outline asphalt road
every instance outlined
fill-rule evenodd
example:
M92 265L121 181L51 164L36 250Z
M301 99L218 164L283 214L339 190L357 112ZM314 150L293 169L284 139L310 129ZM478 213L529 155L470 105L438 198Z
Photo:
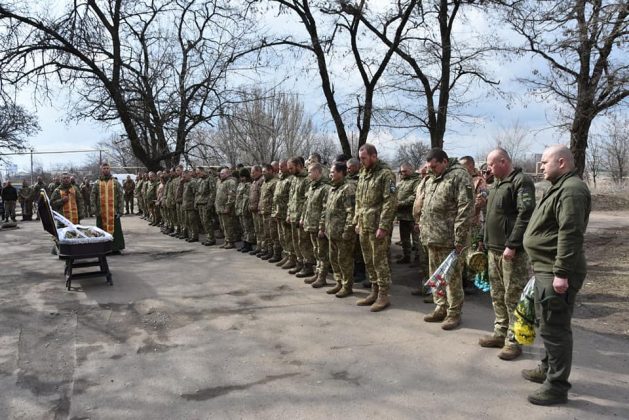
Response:
M512 362L499 361L496 349L482 349L476 344L479 336L491 330L493 316L487 296L473 296L466 301L462 327L449 333L421 320L433 308L410 295L408 286L398 284L392 288L392 308L376 315L354 304L367 291L358 287L356 296L341 300L305 285L302 281L261 260L233 251L190 244L165 236L136 217L124 217L123 221L128 248L123 256L109 258L115 286L109 288L102 279L86 279L75 283L77 290L65 291L62 262L50 254L51 239L38 222L21 223L19 229L0 231L0 418L5 419L320 419L421 419L425 418L554 419L629 418L629 341L576 329L572 389L567 406L547 408L529 405L525 396L539 386L521 379L520 369L536 366L541 351L539 342L525 349L524 357ZM399 270L396 266L393 278L397 282Z

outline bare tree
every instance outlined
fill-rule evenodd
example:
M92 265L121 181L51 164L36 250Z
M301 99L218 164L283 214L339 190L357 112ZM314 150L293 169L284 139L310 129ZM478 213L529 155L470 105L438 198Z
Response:
M425 143L420 141L410 143L403 144L398 147L395 160L398 166L399 165L406 162L412 164L416 169L426 163L426 157L431 148L430 146Z
M597 179L599 174L603 168L604 162L604 151L600 139L596 137L592 137L589 142L586 157L586 173L592 177L592 181L596 189L597 183Z
M67 2L63 13L55 17L49 10L18 3L0 5L0 78L13 84L31 83L44 94L50 93L50 80L57 79L69 90L76 101L72 114L77 118L91 118L108 123L122 125L134 155L150 169L157 169L162 162L175 163L184 151L188 136L196 127L209 123L220 115L225 104L231 101L226 79L235 62L252 51L247 37L255 32L250 21L244 17L247 9L235 8L226 0L155 0L147 2L132 2L121 0L76 0Z
M0 105L0 162L4 160L2 155L2 151L18 152L26 150L27 145L27 141L26 137L37 133L40 129L36 116L29 113L22 107L12 103L5 102Z
M629 169L629 119L625 118L620 118L614 115L610 120L605 129L605 141L603 146L605 150L607 165L611 173L613 181L619 184L623 183Z
M139 167L143 167L142 162L133 155L128 137L114 134L108 138L100 141L96 144L96 148L100 149L104 152L102 158L102 159L107 161L113 167L121 168L127 172L133 172Z
M529 151L531 144L529 137L529 130L520 124L519 120L516 120L508 126L502 126L499 131L495 134L494 138L496 146L506 150L514 163L521 165L521 161L525 160L527 152Z
M629 61L628 24L629 4L625 1L589 0L562 0L548 1L522 0L507 10L507 21L524 42L516 48L518 53L532 54L544 61L548 67L542 70L534 68L532 76L522 80L533 88L534 92L546 100L557 100L566 106L560 110L560 123L570 129L570 146L575 158L577 169L581 175L585 168L586 152L590 127L596 117L624 101L629 95Z

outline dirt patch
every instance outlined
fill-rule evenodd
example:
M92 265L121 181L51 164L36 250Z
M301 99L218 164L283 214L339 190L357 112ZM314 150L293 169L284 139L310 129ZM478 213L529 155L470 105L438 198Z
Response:
M588 276L581 291L578 296L574 316L574 324L591 331L629 338L629 281L627 274L629 270L629 226L608 226L610 227L587 231L585 242L586 255L588 262Z
M592 211L608 211L629 210L629 192L620 192L618 193L592 193Z

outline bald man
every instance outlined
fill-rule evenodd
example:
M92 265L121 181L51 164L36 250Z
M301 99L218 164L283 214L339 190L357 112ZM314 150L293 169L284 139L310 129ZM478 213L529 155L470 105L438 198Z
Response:
M586 262L583 245L591 207L591 196L588 188L577 174L572 153L563 144L547 148L542 155L541 168L545 178L552 184L535 209L524 235L524 248L530 258L535 274L535 307L539 325L539 332L544 344L545 354L538 368L521 371L525 379L542 384L541 388L528 396L528 402L538 405L566 404L568 391L571 386L568 380L571 371L573 342L571 327L571 320L576 296L586 276Z

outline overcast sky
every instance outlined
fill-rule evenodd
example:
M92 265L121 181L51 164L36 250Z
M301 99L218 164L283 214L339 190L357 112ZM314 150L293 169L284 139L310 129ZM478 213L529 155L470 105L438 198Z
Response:
M527 95L525 87L515 81L516 77L529 75L535 62L529 58L514 61L495 60L488 64L496 80L500 80L502 89L515 99L508 102L500 97L486 95L487 89L481 86L473 92L477 99L464 111L476 116L474 123L464 125L450 119L445 139L445 150L453 156L469 155L478 156L494 145L497 132L518 122L530 132L531 153L540 153L545 145L568 141L568 137L548 128L554 111L551 103L542 103ZM116 132L92 121L66 123L66 93L60 93L51 104L42 104L34 108L32 92L24 91L19 98L21 105L37 113L42 131L29 140L29 145L36 151L91 150L97 142L107 138ZM271 84L280 79L286 79L281 88L298 94L320 128L331 133L333 126L323 106L324 100L320 87L320 79L308 57L297 58L297 63L291 62L280 71L270 70L259 73L257 83ZM400 143L417 139L429 143L429 135L418 131L410 134L406 140L398 138L399 134L374 131L370 136L370 142L376 144L384 157L392 157ZM335 88L340 94L345 88L348 93L359 84L358 74L342 70L348 59L338 58L330 63L336 70ZM33 158L47 169L57 165L71 163L82 164L87 158L89 153L37 155ZM467 23L476 29L488 33L495 30L480 15L473 15ZM292 28L297 35L303 32L299 23L292 21L291 15L282 15L283 23L278 25L276 20L270 27ZM29 171L30 167L30 156L12 158L21 170ZM301 71L310 66L312 71Z

